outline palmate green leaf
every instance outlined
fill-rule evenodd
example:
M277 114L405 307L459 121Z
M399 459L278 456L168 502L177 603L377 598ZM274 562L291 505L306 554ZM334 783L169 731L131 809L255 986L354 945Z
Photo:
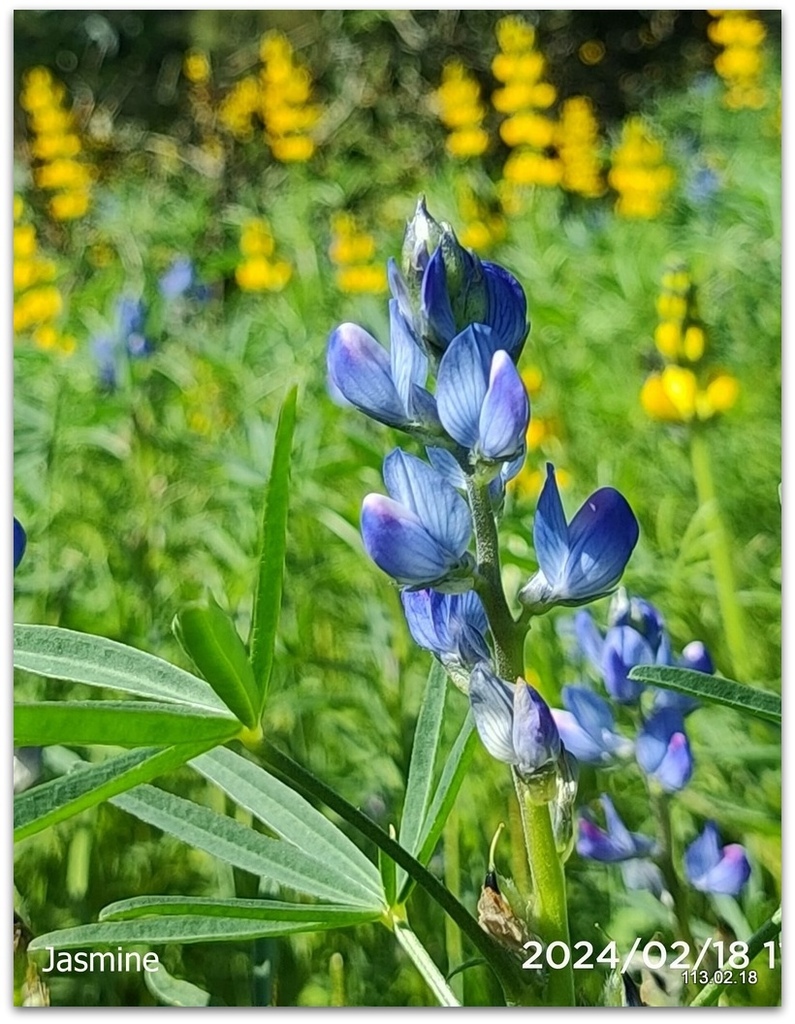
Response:
M14 666L40 676L120 691L151 699L186 705L202 712L227 713L227 708L205 681L159 658L123 644L105 638L52 626L32 625L14 625Z
M113 798L112 803L148 823L232 865L305 894L334 903L343 901L352 905L380 911L384 908L367 887L324 862L313 858L289 842L269 838L223 815L219 815L207 808L147 785Z
M218 605L212 602L205 606L187 607L175 617L173 629L181 645L201 674L225 704L245 726L254 729L258 720L257 710L259 703L256 685L246 649L232 621Z
M251 662L259 698L257 718L261 715L270 681L277 630L281 607L285 556L292 442L296 417L297 388L293 387L285 399L281 409L275 437L273 458L264 509L258 579L255 591L250 642Z
M293 844L312 857L337 870L341 876L353 878L370 893L376 905L384 903L384 895L378 870L350 839L303 797L256 764L226 748L219 748L192 760L191 765L272 830L282 839Z
M55 744L141 746L184 744L207 739L221 744L240 731L238 719L217 714L198 713L187 707L149 702L96 700L25 703L14 704L14 744L21 746L33 745L44 746Z
M645 665L632 668L628 678L647 684L658 686L691 696L708 702L721 704L777 725L781 724L781 699L778 694L745 685L735 681L678 667Z
M58 951L91 947L112 947L139 944L150 946L171 943L188 943L249 940L265 937L275 937L305 932L314 932L337 927L336 922L312 920L286 921L253 920L244 918L188 915L180 916L176 915L83 925L52 932L36 937L27 948L29 953L41 952L52 946Z
M20 841L111 797L152 779L184 763L207 747L213 740L168 747L164 749L148 747L134 750L98 763L77 767L66 776L54 779L15 797L14 804L14 841Z
M160 964L155 972L144 971L144 981L149 991L162 1005L182 1007L202 1007L211 1005L212 998L208 992L189 982L177 978L172 975Z
M159 916L184 915L235 917L256 920L283 921L321 921L343 926L375 920L380 916L377 911L344 905L298 904L275 900L245 899L196 898L173 896L141 896L113 903L100 910L99 921L126 920L153 915Z
M400 843L413 855L417 853L422 828L432 796L435 764L441 740L447 684L447 675L441 664L434 659L427 681L415 729L405 797L398 838ZM398 889L403 886L407 876L401 869L398 873Z

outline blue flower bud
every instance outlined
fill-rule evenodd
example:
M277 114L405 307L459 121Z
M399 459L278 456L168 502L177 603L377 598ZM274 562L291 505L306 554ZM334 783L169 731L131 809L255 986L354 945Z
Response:
M467 551L471 536L472 524L468 506L456 490L428 464L396 448L384 461L384 478L390 498L371 493L364 499L361 526L365 548L377 565L403 585L413 587L433 587L452 592L460 592L471 588L474 561Z
M618 491L608 487L599 489L586 500L568 525L566 521L552 465L547 463L547 476L538 504L534 521L534 542L539 569L519 593L519 599L535 613L542 612L555 605L577 605L591 601L610 592L620 579L639 536L638 523L627 501Z
M665 707L655 711L644 723L635 743L636 758L640 767L648 776L656 780L664 791L669 793L681 790L691 778L693 770L693 761L689 743L684 728L683 717L677 708Z
M413 638L418 645L432 652L445 667L456 685L466 691L470 671L479 661L489 661L491 656L486 639L489 629L485 611L478 595L472 590L462 594L445 594L429 589L402 592L401 597L408 626Z
M659 611L649 602L639 597L629 597L626 591L622 586L616 593L611 601L608 613L608 626L617 626L628 625L637 631L647 642L655 656L665 633L665 626L663 618Z
M26 532L18 519L14 516L13 521L13 542L14 564L14 571L18 567L24 555L27 543L27 539Z
M638 701L643 690L643 685L628 678L630 670L637 665L653 664L655 659L649 644L632 626L613 626L606 634L602 650L602 670L605 687L609 695L620 704L633 704Z
M633 833L628 830L616 811L610 798L605 794L600 799L605 818L606 830L596 824L589 812L583 811L579 820L579 831L576 847L578 853L585 858L605 862L619 862L649 855L655 850L656 844L654 839L639 833Z
M174 300L185 294L192 288L195 278L195 273L192 261L186 257L181 257L174 260L169 267L160 277L158 281L158 287L161 294L168 300Z
M327 350L327 365L330 381L346 400L367 415L389 426L435 434L441 431L434 400L424 387L428 369L427 359L416 343L397 301L393 299L390 303L390 328L391 348L389 354L364 328L352 323L344 323L331 332Z
M709 821L701 834L686 849L684 855L685 873L691 885L699 891L718 894L737 895L750 877L751 869L744 847L738 844L730 844L720 848L719 843L719 835L714 822Z
M485 747L497 759L514 766L520 778L524 781L554 768L561 754L561 744L558 731L549 708L538 692L522 678L513 687L497 677L485 663L481 662L474 668L470 680L470 701L476 726Z
M633 748L632 742L619 735L614 728L614 717L608 702L587 688L578 686L564 686L562 692L565 710L551 709L564 747L580 761L593 764L607 764L618 758L629 756Z
M474 465L480 461L492 464L516 459L523 451L530 414L529 400L523 383L514 364L506 352L493 348L499 339L491 328L477 324L464 329L452 342L440 361L437 380L437 398L439 419L450 436L470 452L470 460Z

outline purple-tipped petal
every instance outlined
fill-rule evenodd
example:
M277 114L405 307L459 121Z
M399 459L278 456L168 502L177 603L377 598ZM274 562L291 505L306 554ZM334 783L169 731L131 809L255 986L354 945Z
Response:
M645 723L636 740L635 748L638 764L646 774L656 779L666 792L674 792L684 787L692 775L693 761L681 714L676 708L667 707L656 710Z
M609 797L605 793L600 800L603 808L607 829L603 830L584 813L579 820L579 837L577 843L577 850L580 855L587 858L605 862L618 862L648 855L655 847L655 840L640 833L633 833L628 830L616 811Z
M487 296L487 308L486 321L500 338L500 347L506 351L514 362L518 361L528 332L527 315L527 304L525 294L515 277L502 267L488 261L483 261L482 266Z
M708 651L704 644L699 641L692 641L683 649L681 658L679 664L683 667L696 671L708 674L714 674L715 669L714 664Z
M389 356L378 342L366 331L354 323L344 323L333 331L329 339L327 354L327 366L330 379L347 400L367 415L387 425L403 428L407 422L406 412L392 378Z
M643 637L630 626L616 626L608 630L604 642L602 652L602 671L606 690L611 697L620 703L629 704L637 702L643 690L642 685L628 678L628 674L631 668L638 665L652 664L654 659L651 649Z
M524 680L520 679L515 685L514 698L513 745L516 757L515 762L520 773L530 775L552 762L556 761L561 751L560 737L549 707L538 692Z
M524 385L514 364L507 352L501 350L494 354L491 365L488 386L480 411L478 427L478 451L487 459L496 461L514 458L523 445L530 417L530 404Z
M730 844L720 849L717 829L713 822L707 822L704 831L686 848L684 856L685 872L691 885L700 891L732 895L737 895L750 876L750 865L744 848L738 844Z
M396 501L381 495L371 494L364 499L361 520L361 527L364 544L369 555L380 568L400 583L409 586L431 584L446 575L456 564L456 559L431 536L415 513Z
M383 472L384 480L391 497L416 514L423 526L438 545L447 550L454 561L464 553L469 543L472 527L470 512L467 503L449 483L431 466L420 459L396 448L384 461Z
M508 764L515 764L516 758L513 743L513 689L492 673L486 665L480 664L475 667L471 674L469 694L474 721L483 744L493 757Z

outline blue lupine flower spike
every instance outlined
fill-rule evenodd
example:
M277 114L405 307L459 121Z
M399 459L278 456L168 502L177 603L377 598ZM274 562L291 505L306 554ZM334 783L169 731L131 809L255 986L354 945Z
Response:
M27 543L27 535L22 525L16 517L13 518L13 527L14 533L13 540L14 562L14 571L18 567L24 555Z
M489 661L491 656L486 639L489 629L486 614L480 599L473 589L462 594L444 594L431 589L403 590L401 597L408 626L413 638L418 645L432 652L445 668L456 686L464 692L468 692L470 671L479 661Z
M472 672L469 693L474 720L484 746L497 759L514 766L520 778L527 781L537 774L546 772L554 767L561 754L560 738L549 708L538 692L524 680L520 678L513 687L497 677L485 663L479 663Z
M744 847L739 844L729 844L721 848L719 844L719 835L714 822L707 822L703 832L686 849L684 855L685 874L693 887L704 892L736 896L750 877L751 869Z
M390 497L370 493L363 501L361 525L365 548L379 567L403 585L415 588L432 587L449 593L462 592L472 588L474 560L467 550L471 536L472 524L467 504L454 488L429 465L397 448L384 461L384 478Z
M579 832L576 847L578 853L586 858L604 862L617 862L649 855L655 850L656 844L654 839L639 833L630 832L619 816L610 798L605 794L600 799L605 818L606 829L601 829L587 812L583 812L579 820Z
M616 490L608 487L597 490L584 503L567 525L552 465L547 463L547 477L538 503L534 524L534 543L539 569L519 593L519 598L533 613L540 613L555 605L579 605L593 600L610 592L618 583L639 537L638 523L626 499Z

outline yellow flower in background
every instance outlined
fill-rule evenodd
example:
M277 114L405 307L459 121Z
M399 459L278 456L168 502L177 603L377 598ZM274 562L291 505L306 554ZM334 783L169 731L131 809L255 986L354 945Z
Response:
M221 101L218 110L218 118L221 125L239 141L247 141L253 137L253 129L252 122L260 107L260 95L258 79L254 76L250 75L238 81Z
M309 132L320 118L320 109L311 103L312 93L312 79L308 68L297 59L289 39L281 33L274 31L266 34L261 40L260 53L262 64L259 78L260 100L259 112L264 125L266 137L275 159L287 163L308 161L314 153L315 143Z
M268 222L263 218L251 218L242 225L239 246L242 258L235 270L235 276L238 286L245 291L281 291L292 277L292 266L286 261L272 259L275 251L275 242Z
M595 198L604 194L606 187L602 176L601 161L599 155L599 129L592 102L587 97L577 96L566 100L562 106L556 137L558 152L562 169L561 186L568 191L574 192L589 198Z
M538 415L534 410L531 416L526 433L527 457L521 471L507 484L508 490L521 500L536 500L541 490L545 477L544 466L547 459L556 462L556 479L560 487L568 487L571 482L571 475L564 469L557 468L563 453L560 425L555 417ZM543 385L543 374L537 366L531 365L521 370L521 377L532 403L540 395Z
M555 101L557 94L554 86L543 79L547 62L535 46L535 29L514 14L498 20L495 30L499 51L492 60L492 74L503 85L492 93L492 105L497 112L506 115L500 126L500 134L504 143L513 150L503 167L503 180L513 186L533 186L554 187L560 184L563 174L561 161L547 151L556 140L556 124L545 112ZM508 206L503 208L507 214L517 205L507 189Z
M739 382L731 375L725 372L718 373L703 389L699 386L695 373L690 369L670 364L659 373L652 374L645 382L641 391L641 403L645 411L651 418L666 422L689 423L695 419L706 420L733 407L739 395Z
M438 115L449 133L445 143L448 153L456 159L466 159L482 155L489 146L489 136L482 126L487 111L481 100L481 90L478 81L458 59L452 59L443 64L440 87L433 93L432 101Z
M23 220L26 212L26 206L21 196L14 195L13 266L13 329L15 335L30 333L34 344L42 350L54 350L63 354L70 354L76 346L74 339L62 336L57 326L64 307L63 295L53 282L56 276L57 269L54 261L40 254L35 226Z
M507 230L505 218L493 209L491 204L481 198L466 180L461 179L456 184L456 197L460 228L458 234L461 245L479 252L484 252L504 239Z
M618 194L614 209L619 216L632 219L652 219L659 215L663 208L664 201L674 182L673 168L664 163L664 152L661 142L653 138L648 127L642 118L634 116L627 119L622 128L621 137L612 154L612 165L608 175L609 184Z
M335 268L335 281L340 291L347 294L381 294L387 290L387 277L383 262L374 262L376 254L376 241L372 235L360 229L354 216L349 212L338 212L332 218L329 257Z
M711 42L723 48L714 61L715 70L725 83L724 105L730 109L760 109L766 105L767 95L762 85L762 78L764 67L763 45L766 34L765 25L750 12L741 10L713 11L714 19L707 27L707 33Z
M183 74L188 81L193 84L202 84L206 83L210 80L211 68L209 57L205 52L197 49L193 49L186 52L183 62Z
M37 187L54 193L48 204L49 213L56 221L68 221L84 216L90 207L90 187L94 178L93 168L82 159L82 147L71 112L65 108L67 97L66 89L46 67L34 67L23 74L20 104L27 113L30 133L30 153L37 163L33 170L33 178Z

